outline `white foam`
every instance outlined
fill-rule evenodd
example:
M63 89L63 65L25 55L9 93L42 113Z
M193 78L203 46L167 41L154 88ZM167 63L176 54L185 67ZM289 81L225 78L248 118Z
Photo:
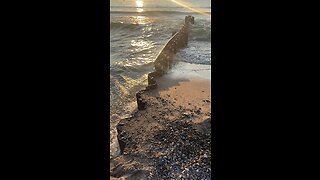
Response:
M169 78L174 79L200 79L211 80L211 65L193 64L183 62L179 62L170 70L166 76Z
M116 128L114 128L110 130L110 159L115 157L119 155L120 155L120 148L117 136L118 134Z

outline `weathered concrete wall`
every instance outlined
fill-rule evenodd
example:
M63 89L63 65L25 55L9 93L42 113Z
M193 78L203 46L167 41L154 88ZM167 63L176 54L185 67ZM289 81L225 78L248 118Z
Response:
M171 68L173 56L177 53L178 50L187 46L188 40L189 27L189 23L194 23L194 17L190 16L186 16L185 18L185 22L182 28L171 37L162 49L156 58L155 62L154 63L155 71L152 72L148 74L148 86L143 90L139 91L136 93L136 97L138 108L138 110L142 110L146 109L147 104L142 97L142 94L149 90L156 89L158 85L155 79L162 76ZM122 153L125 147L125 142L121 140L120 133L121 135L121 124L118 124L116 128L117 132L117 136L118 142L114 144L119 151L115 152L116 153L112 156L116 156Z
M142 101L141 94L142 94L146 91L154 89L158 88L157 87L157 83L155 79L158 77L160 77L164 74L171 68L172 64L173 57L177 52L178 50L187 46L189 33L189 25L190 23L194 24L194 17L192 16L186 16L185 18L185 22L182 28L169 39L156 58L155 62L154 63L155 71L148 74L148 86L143 90L139 91L136 95L138 107L139 110L144 110L146 105L146 103Z

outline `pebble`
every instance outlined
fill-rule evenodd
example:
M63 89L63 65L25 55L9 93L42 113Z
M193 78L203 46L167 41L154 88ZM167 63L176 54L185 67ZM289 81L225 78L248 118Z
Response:
M132 142L129 144L138 143L135 141L144 142L148 142L148 146L143 150L144 145L138 144L138 149L134 149L135 146L128 147L124 153L127 157L138 152L143 155L143 152L151 152L145 160L149 158L153 165L148 165L140 163L140 161L133 161L127 165L130 166L135 167L135 169L150 169L149 179L155 179L156 176L160 179L207 179L211 177L210 172L211 161L207 158L211 156L211 131L206 134L196 131L193 125L191 125L189 121L168 121L162 118L156 120L162 121L161 125L165 129L153 129L152 131L153 135L149 137L148 136L139 138L135 137L131 140L129 140L129 135L125 135L127 142ZM182 117L191 117L197 113L201 113L201 108L196 108L192 110L184 109L181 105L177 108L175 107L166 109L161 107L162 112L160 113L160 117L176 111ZM134 117L132 122L141 118L154 119L159 117L152 112L152 115L142 113L143 116L139 117L138 116ZM155 101L159 101L161 106L161 102L168 102L158 96ZM144 129L140 129L141 133L143 133ZM125 131L126 125L125 124L124 129Z

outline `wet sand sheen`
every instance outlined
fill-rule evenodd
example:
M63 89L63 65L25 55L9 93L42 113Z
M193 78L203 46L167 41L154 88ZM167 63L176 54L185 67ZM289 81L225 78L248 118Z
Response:
M189 80L175 80L175 82L171 80L170 85L169 84L163 85L159 85L158 89L150 92L151 97L152 96L158 96L169 100L175 103L176 106L181 106L187 108L192 108L196 107L201 108L202 111L207 112L211 112L211 108L210 104L211 100L211 81L202 79L191 79ZM163 78L157 82L159 82L159 84L163 84L169 81L165 78Z
M200 65L185 63L179 63L172 71L157 80L158 84L158 88L152 91L150 91L149 95L154 96L165 98L175 103L175 105L190 108L198 107L205 112L211 112L211 82L210 78L211 70L211 65Z

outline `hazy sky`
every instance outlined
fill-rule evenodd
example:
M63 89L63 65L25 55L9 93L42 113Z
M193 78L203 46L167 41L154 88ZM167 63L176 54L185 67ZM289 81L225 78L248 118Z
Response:
M180 6L169 0L138 0L139 1L143 1L144 7L150 7L154 6L169 7L173 6L175 7ZM183 3L187 3L192 5L192 7L211 7L211 0L175 0ZM136 0L110 0L110 5L113 6L135 6L135 2Z

